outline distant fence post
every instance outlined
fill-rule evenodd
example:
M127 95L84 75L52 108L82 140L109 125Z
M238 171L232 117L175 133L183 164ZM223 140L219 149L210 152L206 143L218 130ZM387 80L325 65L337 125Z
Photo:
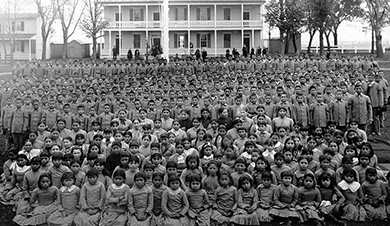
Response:
M344 51L344 48L342 46L341 48L341 52L343 55Z

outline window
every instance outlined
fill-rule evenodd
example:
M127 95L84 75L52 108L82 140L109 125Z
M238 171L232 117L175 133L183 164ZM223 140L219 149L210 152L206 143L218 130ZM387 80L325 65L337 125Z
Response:
M231 14L231 9L229 8L224 8L224 20L231 20L231 15L230 12Z
M140 9L130 9L130 21L144 21L144 9L142 8L138 8Z
M211 20L211 8L197 8L196 11L196 20Z
M231 48L231 34L224 34L224 48Z
M249 11L245 11L244 13L243 11L243 20L250 20L250 12Z
M133 44L135 49L140 48L141 46L141 39L140 34L134 34L133 37Z
M153 21L160 21L160 13L158 12L154 12L153 15Z
M115 13L115 21L122 21L122 12L121 14L119 13Z
M15 22L13 20L11 23L12 32L15 32Z
M187 8L175 8L175 21L179 21L188 20L188 13Z
M197 34L197 48L206 48L204 47L210 48L211 46L211 34L209 33L200 33L202 34Z
M24 47L25 42L23 41L20 42L21 46L20 50L23 54L25 51L25 45Z
M17 31L24 31L24 21L22 21L18 23L17 26Z
M174 34L174 48L188 48L188 34Z

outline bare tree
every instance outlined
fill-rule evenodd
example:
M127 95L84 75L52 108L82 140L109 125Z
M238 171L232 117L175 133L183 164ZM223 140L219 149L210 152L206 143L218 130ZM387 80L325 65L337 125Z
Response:
M50 2L42 0L34 0L35 4L36 4L39 15L41 19L41 24L42 46L42 57L41 55L42 60L46 60L47 42L48 38L53 31L52 26L57 16L57 12L58 12L56 5L54 1L50 1Z
M4 0L0 6L0 14L1 34L4 52L4 56L6 60L7 54L7 47L6 42L8 41L10 42L9 49L10 54L9 55L10 65L13 66L14 52L15 41L16 35L16 31L17 13L19 9L20 3L20 1L14 0Z
M96 59L97 47L97 39L104 36L100 34L102 30L108 26L109 22L103 18L104 10L100 0L84 0L85 2L85 7L87 11L84 15L83 21L82 19L80 23L80 28L86 33L87 37L91 37L93 42L92 51L93 53L91 58Z
M375 40L376 52L377 57L383 57L384 53L383 54L382 35L382 30L385 26L387 24L390 22L390 3L386 0L366 0L367 10L367 14L369 18L370 24L372 28L373 32L373 36L375 36Z
M86 6L84 5L82 9L77 8L79 7L80 0L56 0L56 3L58 11L59 18L61 22L61 24L63 35L63 48L62 59L66 59L67 57L67 47L69 38L73 35L78 25L82 18L83 14L83 12Z

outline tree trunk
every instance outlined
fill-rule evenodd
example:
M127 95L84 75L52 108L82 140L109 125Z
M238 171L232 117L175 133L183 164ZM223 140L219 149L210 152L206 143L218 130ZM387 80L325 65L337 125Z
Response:
M382 37L380 29L377 27L375 30L376 47L376 52L377 58L382 58L384 55L382 43Z
M320 32L319 36L320 52L320 56L323 56L324 50L324 39L323 41L324 31L322 27L319 32Z
M285 45L284 54L288 54L289 52L289 41L290 37L289 34L286 34L285 41Z
M338 34L336 26L333 31L334 45L335 46L337 47L338 45Z
M96 54L97 44L97 40L96 36L93 36L92 39L93 43L92 48L92 59L96 59Z
M67 46L68 42L67 44L68 41L67 32L63 31L63 46L62 59L67 59Z
M13 67L13 63L14 53L14 46L13 42L15 41L11 41L10 50L10 66Z
M325 34L327 45L327 51L330 52L331 52L330 39L329 40L330 34L332 32L328 31L330 32L326 33Z
M375 33L373 25L371 23L371 32L372 30L371 35L371 54L373 54L376 52L374 51L375 45Z
M296 40L296 36L294 33L292 36L292 41L294 49L294 53L297 53L298 52Z
M309 32L310 36L309 42L308 45L307 52L309 55L311 51L311 47L314 36L316 32L316 30L312 31L314 32Z
M47 42L47 36L43 34L42 35L42 60L46 60L46 54L47 46L46 48Z
M280 52L283 56L284 54L284 50L285 46L284 44L284 40L283 35L284 37L284 32L280 31L280 36L279 40L280 44L279 42L280 46Z

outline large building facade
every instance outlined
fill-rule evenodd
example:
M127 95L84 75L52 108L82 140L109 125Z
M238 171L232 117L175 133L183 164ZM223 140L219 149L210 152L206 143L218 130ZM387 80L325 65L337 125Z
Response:
M42 53L42 45L41 24L41 20L39 14L33 13L22 13L18 14L11 15L11 19L7 20L1 17L0 24L0 40L2 43L0 46L0 59L2 60L10 57L11 45L13 41L13 56L14 60L30 60L34 58L41 59ZM46 56L49 57L50 55L50 37L46 44Z
M163 47L164 37L168 37L169 55L194 53L198 49L207 51L209 55L221 55L225 54L227 49L231 51L234 47L240 51L244 45L249 49L258 47L263 45L262 34L263 25L262 10L262 6L265 0L222 0L211 1L205 0L168 0L168 17L163 14L163 0L104 0L105 17L110 23L108 27L104 30L104 45L101 51L101 57L107 57L112 56L114 52L113 50L121 56L125 56L130 48L133 52L138 49L141 55L152 47ZM163 36L164 32L167 32L168 36ZM168 23L168 29L163 25Z

